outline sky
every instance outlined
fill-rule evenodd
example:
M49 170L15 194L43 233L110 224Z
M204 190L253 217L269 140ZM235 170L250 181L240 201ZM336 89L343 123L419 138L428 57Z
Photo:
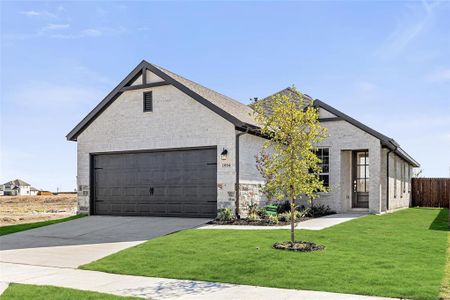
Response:
M255 97L265 97L293 84L301 91L327 103L397 141L413 157L421 163L422 175L437 177L450 176L450 2L391 1L245 2L105 2L9 2L1 1L0 127L0 183L19 177L38 188L69 191L76 187L76 143L67 141L65 135L143 59L166 68L244 103Z

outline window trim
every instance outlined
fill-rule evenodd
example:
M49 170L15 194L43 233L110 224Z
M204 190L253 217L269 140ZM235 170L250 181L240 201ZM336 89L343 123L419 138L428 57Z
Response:
M143 95L143 112L153 112L153 96L152 91L147 91L149 92L144 92ZM147 95L150 95L150 99L151 101L150 100L151 105L150 109L146 109L146 99Z

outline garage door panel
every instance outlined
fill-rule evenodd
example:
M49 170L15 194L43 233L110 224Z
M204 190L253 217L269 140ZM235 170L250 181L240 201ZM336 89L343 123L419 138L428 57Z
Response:
M140 153L110 154L94 155L94 181L95 193L94 197L95 213L100 214L127 215L144 215L206 217L214 217L216 213L217 189L217 161L216 148L212 149L205 149Z

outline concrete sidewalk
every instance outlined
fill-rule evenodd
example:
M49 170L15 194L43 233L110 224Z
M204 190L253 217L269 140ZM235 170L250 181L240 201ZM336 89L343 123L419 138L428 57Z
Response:
M193 228L205 224L210 219L190 218L137 217L91 216L7 235L0 237L0 262L6 262L40 266L61 267L68 267L75 268L82 264L86 264L151 239L181 230Z
M136 241L132 242L126 242L80 245L43 247L0 251L0 262L6 262L30 265L56 267L75 268L81 265L89 263L120 251L137 245L146 242L144 241Z
M367 296L310 291L270 288L209 282L170 279L136 276L121 275L67 268L43 267L9 263L0 263L0 282L12 282L25 284L48 285L107 293L123 296L132 296L150 299L162 299L166 300L177 299L186 300L191 299L206 300L213 299L217 300L240 299L263 299L271 300L275 299L318 300L362 300L391 299L393 298L371 297Z
M354 219L362 217L368 215L363 213L339 213L318 218L310 219L303 222L298 223L296 227L297 229L316 230L320 230L334 226ZM290 229L290 225L278 226L267 226L245 225L219 225L207 224L196 229L226 229L249 230L265 230L286 229Z

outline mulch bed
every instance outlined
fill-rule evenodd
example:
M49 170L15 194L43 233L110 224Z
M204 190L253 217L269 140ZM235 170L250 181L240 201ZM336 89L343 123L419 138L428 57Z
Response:
M295 241L294 243L290 241L285 241L287 242L278 242L272 245L274 249L287 250L293 251L306 252L317 251L325 249L325 246L316 244L311 242L299 241Z
M279 221L279 223L277 224L269 223L268 219L263 219L256 221L251 221L247 219L243 218L242 219L238 219L231 221L221 221L215 220L208 222L208 224L221 225L245 225L266 226L277 226L290 225L290 222L285 222ZM296 223L302 222L312 218L308 217L304 217L296 220Z

